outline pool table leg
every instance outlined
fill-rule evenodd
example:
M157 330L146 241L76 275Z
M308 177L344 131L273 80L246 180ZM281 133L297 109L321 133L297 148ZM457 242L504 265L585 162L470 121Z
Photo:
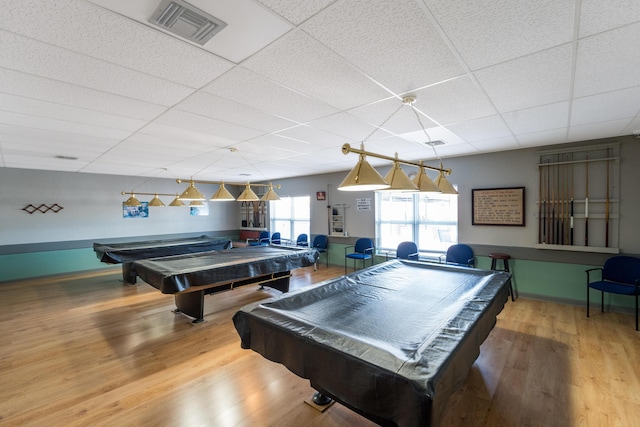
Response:
M134 268L133 270L133 265L132 261L127 263L123 263L122 266L122 272L123 280L125 283L132 284L136 284L136 280L137 274L136 275Z
M189 292L174 294L176 307L175 313L183 313L196 319L191 322L195 324L204 322L204 297L205 293L203 289L199 291Z
M332 402L331 398L317 391L313 394L312 399L312 400L314 404L322 406L327 405Z

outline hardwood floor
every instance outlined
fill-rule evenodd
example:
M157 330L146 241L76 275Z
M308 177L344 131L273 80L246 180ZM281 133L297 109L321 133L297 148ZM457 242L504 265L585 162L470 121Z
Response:
M186 317L172 313L174 296L164 295L145 283L124 287L119 268L98 273L5 283L0 284L0 332L2 339L0 358L0 425L15 426L280 426L373 426L370 422L336 403L322 414L303 402L314 392L307 382L281 366L241 347L230 317L243 305L279 294L274 290L259 291L252 285L206 297L206 323L193 326ZM627 315L595 311L588 320L583 308L519 298L507 303L464 384L449 401L442 426L636 426L640 408L640 336L634 329L634 319ZM310 268L294 271L293 289L340 275L344 269L321 267L316 273Z

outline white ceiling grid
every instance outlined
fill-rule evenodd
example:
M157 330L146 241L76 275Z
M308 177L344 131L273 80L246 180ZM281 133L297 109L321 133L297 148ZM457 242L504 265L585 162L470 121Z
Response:
M429 139L445 141L436 151L441 158L631 134L640 128L640 3L636 0L373 0L187 0L193 5L229 24L202 47L157 29L147 21L161 0L0 0L3 16L0 22L0 167L41 169L172 178L194 177L213 180L268 180L349 169L357 160L340 152L345 141L357 147L364 139L366 149L391 156L396 152L402 159L432 161L438 157L426 143ZM428 132L425 136L412 110L400 102L405 94L417 95L415 106ZM389 164L381 159L369 159L375 165ZM377 129L398 108L398 113Z

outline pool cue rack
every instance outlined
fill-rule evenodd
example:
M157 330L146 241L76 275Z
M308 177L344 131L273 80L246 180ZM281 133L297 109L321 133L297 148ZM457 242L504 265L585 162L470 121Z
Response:
M539 186L536 215L537 221L537 234L535 248L591 252L618 253L620 200L619 195L619 176L620 148L618 143L538 152L538 180Z

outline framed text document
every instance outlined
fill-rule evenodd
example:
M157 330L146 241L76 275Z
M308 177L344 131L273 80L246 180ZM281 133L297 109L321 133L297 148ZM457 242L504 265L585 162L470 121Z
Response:
M525 226L524 201L525 187L509 188L472 189L472 225L492 225L515 226Z

